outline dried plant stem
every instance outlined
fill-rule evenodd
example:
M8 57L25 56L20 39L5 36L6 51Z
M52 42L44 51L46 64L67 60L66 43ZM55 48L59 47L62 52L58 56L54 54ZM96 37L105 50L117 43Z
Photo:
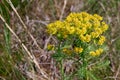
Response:
M50 79L46 76L45 72L40 68L40 67L34 55L31 55L31 54L27 48L22 42L18 36L16 34L6 22L5 20L1 15L0 13L0 17L2 21L3 21L6 26L10 31L17 39L21 45L27 53L32 61L34 62L37 67L40 71L43 76L48 80Z
M46 49L49 42L52 36L51 34L48 39L45 41L44 50Z
M64 4L62 10L60 17L59 21L60 20L62 20L63 15L66 7L67 1L68 0L64 0Z
M38 44L36 40L33 36L28 30L27 27L19 15L17 11L11 1L11 0L6 1L8 2L15 13L19 19L21 23L26 31L30 36L34 42L35 44L42 53L43 51Z
M120 72L120 65L119 65L116 73L115 76L116 79L114 80L117 80L117 78Z
M0 76L0 79L5 80L6 80L6 79Z

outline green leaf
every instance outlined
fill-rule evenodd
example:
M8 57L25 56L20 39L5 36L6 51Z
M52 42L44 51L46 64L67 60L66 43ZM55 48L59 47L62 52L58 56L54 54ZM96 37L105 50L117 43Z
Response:
M107 45L105 44L104 44L101 46L99 47L101 48L105 51L108 51L109 49Z
M2 4L0 4L0 13L6 21L9 25L10 23L10 17L9 10L9 6L8 6L6 1L2 1ZM8 28L4 25L4 37L6 45L6 50L9 54L10 52L10 39L11 41L10 36L10 32Z
M91 79L89 80L101 80L97 78L96 77L92 72L88 71L87 72L87 77Z
M96 64L94 68L101 69L102 68L106 68L110 63L110 61L108 60L104 61L99 62L97 65Z
M78 74L79 78L83 78L86 77L86 68L85 67L81 67L78 71Z
M58 61L63 60L61 59L65 59L66 55L62 53L61 54L57 53L53 54L52 57Z

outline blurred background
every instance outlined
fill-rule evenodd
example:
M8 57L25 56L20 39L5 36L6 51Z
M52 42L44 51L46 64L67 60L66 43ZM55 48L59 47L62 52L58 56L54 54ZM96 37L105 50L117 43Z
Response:
M14 5L14 8L11 7L10 3L6 2L10 0L0 0L0 14L6 21L6 22L16 34L20 39L22 43L24 43L26 47L35 58L38 62L40 67L41 67L42 71L38 72L40 71L37 69L35 64L31 60L26 52L21 45L22 45L19 41L8 29L4 24L2 20L0 20L0 80L52 80L59 80L60 75L57 66L55 66L54 61L50 55L53 53L49 53L45 51L44 50L46 43L50 36L46 33L46 25L57 20L64 20L68 14L69 15L72 12L87 12L91 14L97 14L103 17L105 22L109 25L109 29L105 34L105 35L107 39L106 45L107 44L109 50L100 57L103 59L108 59L110 62L109 66L105 69L99 70L101 71L96 72L100 78L100 80L120 80L120 0L11 0L13 5ZM49 76L49 79L44 79L41 73L45 71L45 75ZM34 37L35 41L31 39L30 34ZM15 10L17 10L19 17L16 14ZM39 46L39 49L36 45L35 40ZM21 24L20 18L21 18L24 23L22 23ZM24 28L24 24L26 25L26 28ZM42 50L43 52L40 51Z

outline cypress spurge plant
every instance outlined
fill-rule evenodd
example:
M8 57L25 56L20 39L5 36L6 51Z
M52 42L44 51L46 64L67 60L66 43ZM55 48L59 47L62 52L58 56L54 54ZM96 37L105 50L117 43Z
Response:
M54 57L59 64L58 65L61 71L61 80L72 80L76 77L81 80L99 80L92 72L97 68L100 63L99 61L97 65L96 63L96 66L89 66L93 63L91 62L96 62L96 60L98 60L100 55L105 51L105 45L104 43L106 39L104 35L102 34L108 29L108 25L104 22L102 17L96 14L92 15L85 12L80 12L82 13L72 13L69 15L67 17L64 21L56 21L52 23L48 24L47 28L47 32L50 34L51 34L58 39L58 43L56 45L52 46L53 44L51 44L49 45L48 46L50 50L50 45L51 45L51 47L52 51L54 46L55 53L53 55L53 59ZM75 68L75 69L72 73L68 74L64 71L64 67L63 65L65 60L73 60L73 65ZM105 62L107 63L102 62L101 65L108 65L109 63L109 61Z

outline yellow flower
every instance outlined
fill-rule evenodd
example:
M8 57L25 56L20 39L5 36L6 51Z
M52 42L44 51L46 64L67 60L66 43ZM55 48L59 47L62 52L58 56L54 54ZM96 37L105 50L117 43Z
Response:
M68 36L69 35L65 34L64 33L63 38L67 38Z
M86 39L86 37L84 35L80 35L80 41L81 39L84 43Z
M81 35L82 34L82 30L78 29L80 28L75 28L75 31L77 35Z
M86 22L86 28L90 29L92 26L93 25L89 22Z
M80 30L82 30L82 34L85 34L87 31L88 30L84 27Z
M102 32L101 28L95 28L95 32L99 33L97 34L102 34Z
M85 38L85 42L90 42L91 38L91 35L86 34Z
M108 28L108 25L103 22L103 26L102 24L101 29L104 33Z
M69 55L72 54L72 51L66 48L64 48L63 50L63 54L64 53Z
M96 56L96 53L93 51L92 50L89 54L94 57Z
M103 51L103 49L101 48L97 49L100 51L101 54Z
M72 20L72 19L69 15L66 19L66 21L71 22Z
M100 48L95 51L91 51L89 54L94 57L97 56L99 56L103 51L104 50Z
M75 47L74 50L76 53L81 53L83 50L83 48L79 47Z
M100 55L100 51L98 50L96 50L95 54L96 52L96 56L99 56Z
M96 56L99 56L103 51L104 50L100 48L96 50Z
M99 21L103 20L103 17L100 16L96 14L92 15L99 20L101 20Z
M82 40L84 42L90 42L91 40L91 35L86 34L84 37L84 35L80 35L80 40Z
M100 34L97 32L91 32L91 37L94 38L98 38Z
M88 16L84 18L84 21L88 22L90 19L90 17Z
M98 43L98 45L102 45L105 41L105 37L104 36L100 36Z
M90 15L86 12L81 12L82 16L82 17L86 17Z
M55 48L55 46L51 44L48 44L47 46L47 50L54 50Z
M75 28L74 27L70 27L68 28L69 34L73 34L75 32Z
M93 25L94 25L94 28L96 28L100 27L100 23L96 18Z

